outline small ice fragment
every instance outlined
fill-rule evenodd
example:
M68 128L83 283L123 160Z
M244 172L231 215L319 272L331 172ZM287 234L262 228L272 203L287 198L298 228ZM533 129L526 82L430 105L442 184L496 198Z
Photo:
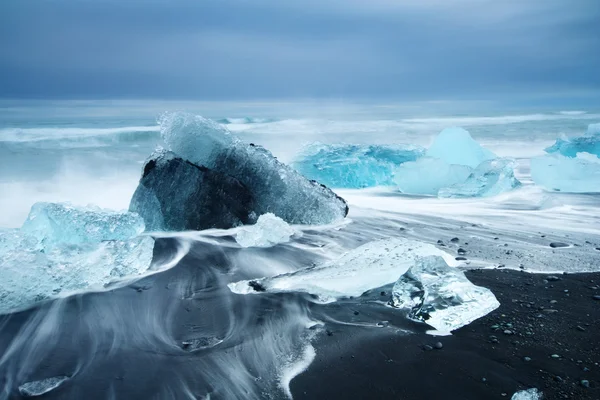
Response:
M144 221L139 215L129 212L119 212L100 208L94 206L78 207L65 203L36 203L32 207L28 216L21 229L22 232L36 238L43 248L48 248L56 244L70 244L97 243L109 240L126 240L136 236L144 231Z
M443 160L446 164L462 165L475 168L484 161L497 158L495 154L484 148L472 138L468 131L462 128L456 127L443 129L433 142L426 152L426 156Z
M57 388L70 378L67 376L58 376L36 381L28 382L21 385L18 388L21 395L27 397L33 397L42 395L51 391Z
M531 161L531 174L532 178L536 184L543 187L548 190L555 190L563 192L582 193L595 193L600 192L600 158L592 154L586 153L578 153L575 158L567 157L561 154L554 154L533 158Z
M472 172L470 167L463 165L449 164L441 159L428 157L423 157L414 162L407 162L401 165L396 169L394 181L398 188L402 193L418 195L438 195L440 189L465 182Z
M438 331L449 332L464 326L496 309L500 305L491 291L485 288L473 285L465 276L463 272L447 265L443 258L438 256L430 256L416 259L416 264L400 277L393 288L391 305L395 307L410 309L409 318L427 323Z
M292 166L299 172L310 179L314 179L333 188L362 188L387 185L392 185L396 166L405 162L414 161L423 155L424 149L410 145L369 145L347 144L328 144L314 143L305 147L297 157Z
M245 226L237 233L235 240L243 247L269 247L281 243L288 242L290 238L295 232L293 228L282 219L270 213L259 216L257 223L253 225Z
M216 337L201 337L182 341L182 346L181 344L182 349L186 351L193 352L197 350L213 347L223 342L223 340Z
M269 292L288 292L293 291L310 293L317 296L319 302L325 303L334 301L338 298L361 295L368 290L376 288L395 282L397 278L413 266L417 258L432 255L443 257L449 264L458 265L453 256L427 243L401 238L393 238L370 242L348 252L336 260L290 273L283 274L273 277L254 280L234 282L228 285L232 292L242 294Z
M600 157L600 123L595 124L590 124L586 134L578 137L564 138L560 138L556 140L555 144L545 149L546 153L555 153L572 158L577 157L577 153L581 153L583 152L595 155Z
M535 388L531 388L531 389L519 391L513 394L513 395L510 400L540 400L543 398L542 394L539 390Z
M520 181L515 178L514 173L515 164L514 160L503 158L488 160L481 163L469 176L465 182L456 184L449 187L443 188L437 193L439 197L453 198L464 197L485 197L494 196L514 189L521 186Z

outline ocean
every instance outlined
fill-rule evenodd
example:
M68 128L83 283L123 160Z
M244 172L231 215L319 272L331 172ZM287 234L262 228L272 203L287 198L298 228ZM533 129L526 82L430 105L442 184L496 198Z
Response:
M274 102L179 102L107 100L98 101L0 101L0 228L19 228L35 202L68 202L81 206L91 204L115 210L127 209L140 178L144 161L162 141L157 119L165 111L186 111L216 120L244 141L264 146L285 164L295 161L303 147L311 143L413 145L427 147L443 128L465 127L476 141L499 156L517 160L516 175L523 186L495 197L458 199L401 194L392 187L333 189L349 203L350 211L346 221L328 226L293 226L297 233L290 242L269 248L237 248L231 238L239 229L156 234L155 256L176 254L149 275L136 281L59 298L0 319L0 384L0 399L14 398L21 383L56 376L67 376L66 383L43 398L291 398L290 381L308 369L319 353L312 344L341 326L359 330L387 330L395 335L409 335L415 328L390 307L380 293L391 293L391 284L379 289L378 276L355 276L372 292L332 304L315 302L310 289L291 293L241 294L230 291L232 282L271 276L329 262L373 240L401 237L434 245L455 255L467 254L463 268L504 268L549 273L600 271L600 193L565 193L545 190L531 181L530 160L541 155L557 138L584 135L589 124L600 123L600 110L506 108L495 110L493 104L438 102L374 104L336 101ZM548 246L555 242L566 243L562 249ZM361 314L344 312L361 306Z

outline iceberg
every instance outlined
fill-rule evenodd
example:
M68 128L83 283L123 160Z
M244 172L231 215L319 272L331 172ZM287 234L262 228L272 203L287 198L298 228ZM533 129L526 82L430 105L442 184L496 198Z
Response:
M546 153L556 153L568 157L573 158L577 157L577 153L588 153L600 157L600 123L596 124L590 124L586 134L582 136L562 139L560 138L556 140L555 144L545 149Z
M399 191L406 194L423 195L431 195L436 196L441 188L459 184L465 182L472 172L471 168L465 165L449 164L439 158L423 157L414 162L408 162L399 166L396 171L394 181Z
M391 238L367 243L345 254L338 259L290 273L281 274L273 277L235 282L228 285L232 292L240 294L247 294L265 292L304 292L316 296L316 301L322 303L332 302L339 298L358 296L369 290L393 283L404 273L413 266L418 258L433 255L440 256L450 264L457 265L454 256L443 251L430 244L403 238Z
M28 382L21 385L18 388L21 395L25 397L31 397L40 396L53 390L60 386L70 378L66 376L58 376L36 381Z
M194 225L200 227L213 225L224 228L230 228L242 223L253 222L253 216L272 213L291 224L327 224L343 218L348 214L348 207L345 201L325 186L315 181L310 181L288 166L280 162L267 150L259 146L242 142L223 127L215 122L202 117L183 113L167 113L160 120L162 137L169 152L165 163L160 163L161 153L154 156L146 163L140 184L130 205L130 210L139 212L149 229L159 228L172 230L195 229ZM220 208L210 185L218 187L220 197L233 200ZM205 176L229 180L219 188L220 181L211 182L205 191L201 186L208 180ZM188 206L195 202L194 211L180 210L182 202ZM160 167L152 179L148 177L156 166ZM209 224L202 219L205 214L211 219ZM243 198L236 204L238 193L243 194ZM189 172L194 167L204 173ZM191 183L186 180L187 173L193 179ZM189 216L194 218L193 223L185 219ZM206 210L213 205L215 210Z
M424 322L441 332L450 332L464 326L498 308L500 304L489 289L473 285L460 270L449 266L443 258L438 256L427 256L429 257L418 258L413 266L400 277L393 287L391 305L398 308L409 310L409 318L418 321Z
M139 216L129 213L122 213L94 208L79 208L64 204L38 203L33 206L29 216L21 229L5 229L0 231L0 314L27 308L41 301L63 294L99 287L122 278L139 276L149 269L153 257L154 241L150 236L136 236L144 227Z
M521 182L514 176L515 161L511 159L499 158L500 159L488 160L483 162L470 174L465 182L456 184L439 190L438 196L444 198L483 197L494 196L512 190L521 186Z
M535 388L530 388L532 389L518 391L512 395L511 400L540 400L544 397L542 397L542 392Z
M315 143L305 147L292 165L296 170L308 178L314 179L333 188L362 188L387 185L392 185L395 169L399 165L405 162L414 161L423 155L424 149L414 146L390 145L381 145L327 144Z
M290 238L295 232L293 228L282 219L271 213L267 213L259 217L256 224L244 227L237 233L235 239L240 246L245 247L270 247L282 243L288 242Z
M442 160L448 164L463 165L473 168L475 168L483 162L488 160L495 159L496 155L483 147L473 139L467 130L457 127L443 129L433 142L426 152L426 156Z
M32 207L28 216L20 231L36 238L45 249L57 243L72 244L93 243L110 240L126 240L135 236L144 231L144 221L139 215L129 212L120 212L102 209L95 206L89 206L85 208L78 207L65 203L36 203Z
M587 153L577 153L576 157L572 158L559 154L552 154L531 159L531 175L534 182L548 190L577 193L596 193L600 192L600 158L595 155Z
M247 187L236 179L194 164L185 160L171 152L158 150L145 163L139 184L131 200L129 210L142 216L148 231L172 231L199 230L211 228L229 228L253 222L254 197Z

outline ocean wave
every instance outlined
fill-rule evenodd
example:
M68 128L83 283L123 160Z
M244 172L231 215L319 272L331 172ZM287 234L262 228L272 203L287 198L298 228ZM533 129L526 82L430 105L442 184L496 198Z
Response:
M54 127L44 128L6 128L0 129L0 142L29 142L71 140L79 141L94 138L122 141L133 141L142 139L146 136L158 137L159 131L159 126L130 126L128 127L100 128L71 128Z
M526 122L547 121L566 119L596 119L600 118L600 114L588 114L585 112L573 111L575 112L562 111L557 114L535 114L513 115L492 116L474 117L453 117L419 118L404 119L402 122L414 124L439 124L447 126L460 126L483 125L500 125Z
M246 117L228 117L216 121L222 124L250 124L263 123L276 122L276 119L268 118Z

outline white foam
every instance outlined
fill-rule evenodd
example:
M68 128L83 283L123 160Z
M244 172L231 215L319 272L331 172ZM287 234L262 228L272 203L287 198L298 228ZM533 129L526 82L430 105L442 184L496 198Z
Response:
M102 128L63 128L59 127L41 128L6 128L0 129L0 142L28 142L46 140L58 140L63 139L86 138L101 136L106 136L125 133L136 132L159 132L159 126L124 126L126 127Z

